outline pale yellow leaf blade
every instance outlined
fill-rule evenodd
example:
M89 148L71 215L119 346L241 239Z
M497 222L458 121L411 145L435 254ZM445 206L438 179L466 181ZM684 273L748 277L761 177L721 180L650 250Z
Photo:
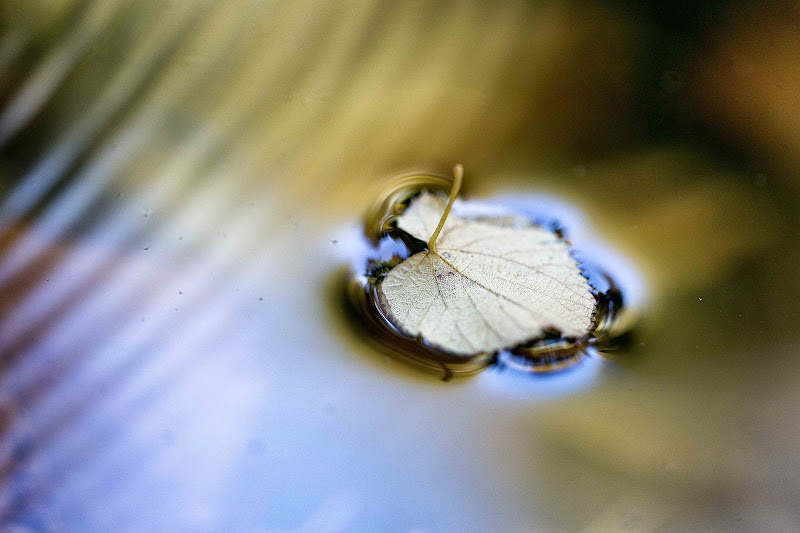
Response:
M558 330L564 337L581 338L591 331L595 300L590 287L566 244L553 233L539 227L509 228L451 217L438 238L437 252L422 252L412 256L391 270L380 284L379 293L382 304L397 327L409 335L419 336L432 345L449 352L465 355L504 349L541 337L549 330ZM434 219L437 199L441 215L441 200L432 195L425 195L421 207L413 211L414 203L398 222L398 226L424 241L439 221Z
M397 227L414 237L427 242L435 230L438 224L447 203L446 199L429 192L424 192L412 200L411 204L402 216L398 218ZM445 223L442 232L446 231L459 223L460 219L450 216Z

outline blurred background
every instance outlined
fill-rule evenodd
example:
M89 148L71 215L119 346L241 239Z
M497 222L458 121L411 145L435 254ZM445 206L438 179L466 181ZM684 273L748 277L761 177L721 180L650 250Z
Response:
M800 410L798 232L800 205L800 4L790 0L665 2L647 1L227 0L1 0L0 5L0 532L131 531L339 532L800 531ZM377 352L345 317L331 281L348 256L348 240L388 177L411 170L446 172L457 161L466 167L466 196L547 195L573 206L590 232L637 268L647 290L636 343L612 362L595 358L565 373L536 377L492 368L473 378L444 383Z

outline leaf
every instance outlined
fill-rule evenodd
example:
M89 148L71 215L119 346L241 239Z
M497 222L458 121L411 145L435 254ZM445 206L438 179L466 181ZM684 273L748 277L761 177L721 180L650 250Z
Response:
M552 232L536 226L512 227L448 216L459 187L461 168L456 166L456 177L449 201L427 192L415 198L405 213L397 219L397 227L418 239L429 242L428 250L413 255L392 269L378 285L378 300L390 319L404 333L418 337L438 348L458 355L469 355L500 350L542 337L550 330L558 330L564 337L580 338L590 334L595 301L589 286L567 244Z

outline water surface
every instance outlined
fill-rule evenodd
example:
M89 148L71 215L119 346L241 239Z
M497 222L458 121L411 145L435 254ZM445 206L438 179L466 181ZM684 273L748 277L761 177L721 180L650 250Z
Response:
M687 36L693 24L662 26L648 9L623 9L614 3L430 2L146 2L89 0L4 5L0 43L0 222L0 521L12 531L793 531L800 522L798 371L797 191L789 130L763 128L764 152L752 152L714 129L717 123L760 127L757 118L727 121L694 111L701 126L685 125L680 116L702 107L704 87L691 88L679 69L665 78L646 65L695 64L714 55ZM457 161L468 168L466 194L478 198L554 198L570 209L600 248L613 250L640 273L645 291L637 340L620 358L593 358L565 372L542 376L491 368L471 378L445 382L376 351L331 301L331 280L343 265L341 247L388 177L411 171L444 172ZM709 9L705 20L714 25L723 57L728 16ZM715 84L727 72L708 69Z

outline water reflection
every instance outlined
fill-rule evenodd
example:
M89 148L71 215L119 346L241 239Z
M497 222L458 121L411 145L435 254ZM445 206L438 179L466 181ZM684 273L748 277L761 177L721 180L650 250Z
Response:
M31 0L0 5L0 529L31 531L599 531L796 531L798 527L798 310L798 167L796 11L788 2L695 2L676 10L662 2L381 1ZM555 210L578 247L613 273L630 305L648 305L635 342L613 364L595 356L566 372L537 377L497 367L447 384L383 355L347 326L339 307L325 305L331 274L354 254L346 233L379 195L382 179L416 169L444 171L460 160L473 175L464 194L543 214L531 196L565 199ZM638 267L643 284L608 252L611 247Z

